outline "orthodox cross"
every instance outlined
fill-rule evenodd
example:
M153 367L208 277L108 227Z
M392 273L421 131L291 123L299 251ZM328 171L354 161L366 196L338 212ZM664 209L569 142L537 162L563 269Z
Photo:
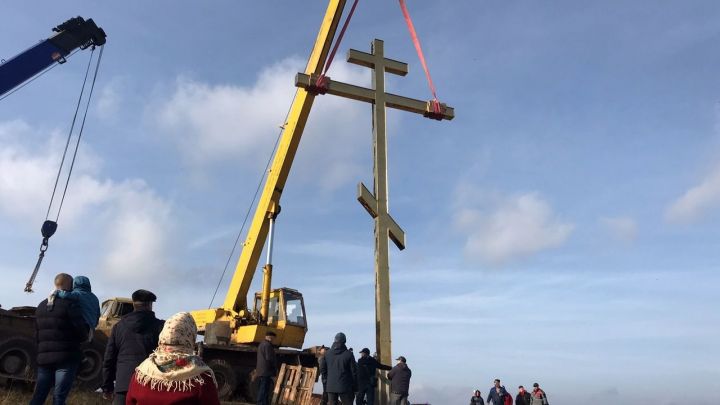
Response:
M331 94L373 104L374 193L370 192L362 182L358 184L358 200L375 220L375 298L376 320L376 347L379 361L384 364L392 364L391 345L390 291L389 260L389 238L402 251L405 247L405 233L389 214L388 205L386 107L398 109L419 114L438 120L454 118L454 109L445 105L403 97L385 92L385 72L405 76L408 72L408 64L385 58L383 40L375 39L371 45L371 54L351 49L346 57L348 62L372 69L372 89L365 88L331 80L323 76L298 73L296 77L296 86L317 94ZM383 385L380 389L377 403L384 404L388 403L389 391L387 380L383 378Z

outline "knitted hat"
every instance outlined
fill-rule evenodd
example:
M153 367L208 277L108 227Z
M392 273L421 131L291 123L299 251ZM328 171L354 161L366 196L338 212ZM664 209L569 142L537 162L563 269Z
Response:
M187 312L179 312L166 320L163 328L159 336L159 342L161 345L174 346L179 346L186 348L193 349L196 341L197 329L195 322L191 315Z
M334 341L340 343L346 343L346 336L344 333L340 332L335 335Z

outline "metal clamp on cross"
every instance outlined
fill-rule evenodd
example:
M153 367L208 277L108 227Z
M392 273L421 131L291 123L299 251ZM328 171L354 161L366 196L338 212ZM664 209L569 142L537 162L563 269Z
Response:
M389 238L402 251L405 247L405 233L389 214L388 198L387 149L386 122L386 107L393 108L418 114L437 120L450 120L454 118L454 109L444 104L436 105L434 101L417 100L385 92L385 72L405 76L408 72L408 64L384 57L383 40L375 39L371 46L371 54L351 49L346 57L348 62L372 69L372 89L357 86L331 80L323 76L298 73L296 77L296 85L314 94L331 94L373 104L374 190L372 194L362 182L358 186L358 200L375 220L375 254L376 346L379 359L383 364L392 364L391 345L390 290L389 263ZM389 387L385 378L380 378L378 404L388 404Z

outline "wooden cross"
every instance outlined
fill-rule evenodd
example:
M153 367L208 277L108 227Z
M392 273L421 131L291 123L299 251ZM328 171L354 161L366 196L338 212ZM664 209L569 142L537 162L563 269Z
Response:
M450 120L454 118L454 109L441 103L438 111L434 110L432 102L413 99L391 94L385 92L385 72L405 76L408 72L408 64L384 57L384 46L382 40L376 39L371 43L371 54L351 49L346 57L348 62L372 69L372 89L351 85L315 75L296 74L296 86L317 94L331 94L373 104L374 189L372 194L362 182L358 184L358 200L375 220L375 295L376 317L376 345L379 361L384 364L392 364L391 345L390 291L389 264L389 237L401 251L405 248L405 233L389 214L388 205L386 107L398 109L423 115L427 117L440 120L445 119ZM378 398L378 404L387 404L389 395L387 380L383 378Z

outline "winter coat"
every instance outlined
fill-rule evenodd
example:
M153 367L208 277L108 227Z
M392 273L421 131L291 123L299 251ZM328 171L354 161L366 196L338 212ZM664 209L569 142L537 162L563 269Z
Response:
M345 344L334 343L332 347L326 351L320 372L323 377L327 379L326 392L331 393L353 393L357 391L357 364L352 352L348 351Z
M530 405L548 405L548 403L546 395L542 389L535 389L531 394L531 400Z
M113 328L107 344L103 364L103 375L104 381L102 387L104 392L127 392L130 379L137 366L149 356L158 346L159 335L164 325L164 321L157 319L153 311L134 311L124 316Z
M322 370L324 369L326 370L327 368L325 364L325 355L321 356L318 362L319 364L319 368L321 371L321 381L326 392L325 387L327 383L327 373L322 374Z
M396 366L392 368L387 377L391 380L391 392L394 393L404 395L409 395L409 389L410 381L412 373L408 366L404 363L400 362Z
M480 396L472 396L470 400L470 405L485 405L483 398Z
M70 361L80 361L82 357L81 344L86 341L89 334L89 328L84 322L80 308L76 302L60 298L55 298L53 306L49 307L47 298L38 305L36 312L37 366L51 366Z
M488 391L487 403L488 405L492 404L493 405L504 405L504 398L509 395L503 386L500 387L500 393L497 392L494 386Z
M524 394L518 393L516 397L515 404L516 405L530 405L531 403L531 394L525 390Z
M357 364L358 368L358 388L361 392L366 387L375 385L376 375L376 369L391 371L392 367L384 365L379 362L373 357L369 356L358 358Z
M203 374L205 384L194 383L190 390L160 391L151 389L150 383L144 386L137 382L133 375L130 382L126 398L125 405L220 405L217 388L214 383L210 375Z
M62 298L66 298L77 302L80 308L85 322L93 329L97 327L99 318L101 317L99 301L97 297L92 292L90 281L86 276L76 276L73 280L73 291L58 291L57 296Z
M264 340L258 347L257 352L256 377L275 377L278 373L277 360L274 348L271 342Z

